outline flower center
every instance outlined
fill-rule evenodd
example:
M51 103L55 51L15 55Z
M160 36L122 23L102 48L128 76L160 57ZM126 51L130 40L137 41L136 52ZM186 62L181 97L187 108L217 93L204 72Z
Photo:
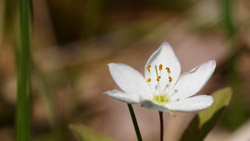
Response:
M157 65L155 65L156 75L157 76L156 81L159 82L161 77L161 73L163 66L161 63L157 68ZM172 77L170 75L171 72L169 67L166 67L166 70L168 74L169 83L173 82L172 81ZM147 68L148 73L150 74L151 65L148 65ZM149 77L147 80L147 82L151 82L151 78ZM159 74L158 72L159 69Z
M166 104L169 100L167 96L168 95L155 95L153 99L153 101L158 103L161 104Z
M156 78L152 78L151 80L151 65L149 65L147 66L147 70L149 74L149 76L146 81L149 83L147 84L151 83L152 79L156 81L157 82L157 86L155 88L151 88L150 84L149 86L151 90L153 92L151 93L160 94L165 94L165 92L169 89L166 89L171 87L172 77L170 76L171 72L170 68L165 66L167 68L165 68L168 75L166 76L160 76L162 75L162 71L164 71L163 69L163 65L161 64L157 65L155 65L155 68ZM168 82L170 82L166 85L165 87L164 85L162 90L160 86L161 77L166 77L168 78Z
M147 70L149 74L149 78L148 76L147 81L151 90L154 95L152 99L155 102L162 105L167 104L165 103L169 102L169 95L165 93L167 93L171 87L172 79L171 75L170 77L171 72L170 68L166 66L164 66L165 67L165 72L166 70L167 74L167 76L162 75L163 67L163 64L155 65L155 73L157 74L153 76L157 78L151 78L151 73L150 75L151 69L151 65L149 65L147 66ZM162 87L160 84L161 79L167 79L163 77L167 77L168 79L168 84ZM152 86L150 84L152 80L156 81L157 83L155 87L156 88L152 88ZM164 74L166 74L166 73L163 73ZM162 77L164 78L161 78Z

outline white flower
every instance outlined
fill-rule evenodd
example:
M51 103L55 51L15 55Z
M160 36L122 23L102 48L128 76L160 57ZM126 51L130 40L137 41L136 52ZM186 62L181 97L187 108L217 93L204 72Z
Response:
M110 72L114 80L117 84L124 92L118 90L114 90L105 92L105 94L117 100L131 104L136 104L152 110L163 111L171 113L175 111L186 112L192 112L202 110L207 108L212 105L213 101L212 96L204 95L192 96L202 89L213 73L217 63L213 60L203 63L189 71L184 73L180 77L181 66L170 45L165 42L160 47L160 48L153 53L147 62L145 68L145 78L137 71L131 67L127 65L118 63L112 63L108 64Z

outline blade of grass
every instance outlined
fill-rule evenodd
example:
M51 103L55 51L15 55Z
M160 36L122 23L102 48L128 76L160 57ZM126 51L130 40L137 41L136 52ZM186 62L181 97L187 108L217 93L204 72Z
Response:
M31 139L31 94L30 73L31 63L30 58L30 35L29 29L30 7L30 0L20 0L19 3L20 33L20 46L18 46L16 51L17 67L17 92L16 113L16 140L19 141L30 141Z

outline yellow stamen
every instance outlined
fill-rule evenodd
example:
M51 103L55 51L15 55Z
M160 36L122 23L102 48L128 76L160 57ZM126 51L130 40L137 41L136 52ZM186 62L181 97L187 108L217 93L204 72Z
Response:
M170 75L169 77L169 81L171 84L172 81L172 77Z
M170 68L168 67L166 67L167 72L170 73L171 73Z
M151 65L148 65L147 68L148 72L150 72L150 69Z
M159 82L161 77L162 76L158 76L156 80Z
M148 77L147 82L151 82L151 78L149 78Z
M159 67L160 72L162 70L162 66L164 65L160 64Z

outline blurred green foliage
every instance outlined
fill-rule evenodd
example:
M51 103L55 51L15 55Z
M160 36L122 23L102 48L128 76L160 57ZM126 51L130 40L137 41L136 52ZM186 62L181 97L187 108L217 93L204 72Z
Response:
M221 117L225 110L225 109L229 104L231 99L232 93L232 92L231 88L224 88L213 93L211 96L213 96L214 100L214 102L212 106L205 110L199 112L194 118L189 125L181 138L181 141L202 141L213 128Z
M47 0L48 5L50 12L58 43L61 45L74 40L83 38L86 39L98 35L105 33L113 24L115 18L123 18L121 17L116 17L118 13L122 14L129 16L131 20L125 22L132 22L135 15L139 15L142 13L138 11L142 11L146 9L167 11L182 12L191 6L195 1L193 0L179 0L175 1L169 0L157 0L153 1L149 0L134 0L123 1L109 0L90 0L82 1L76 0L68 1L52 0L54 1ZM126 19L121 19L122 22Z
M113 140L109 138L101 135L84 126L82 125L76 125L72 124L69 126L72 131L79 140L80 141L111 141Z
M17 2L19 1L15 0L5 0L4 3L4 11L3 9L4 17L2 22L3 26L3 35L5 38L9 38L13 40L14 40L15 36L15 31L13 30L17 28L13 28L16 26L15 23L17 19L16 20L17 9L17 5L18 7Z
M221 4L222 20L222 26L224 29L225 34L227 38L227 39L230 43L227 50L229 55L230 53L231 55L226 63L227 71L226 75L228 83L232 88L234 93L234 94L232 98L232 103L229 108L226 112L224 117L221 121L222 125L224 125L227 129L232 130L234 130L238 128L242 125L248 120L250 116L250 112L248 108L245 100L243 90L244 92L244 88L243 84L242 79L239 73L238 66L237 66L239 62L238 59L241 52L238 53L238 50L241 50L239 45L238 40L236 35L238 31L237 27L235 26L237 21L233 20L235 19L234 15L234 5L235 1L233 0L220 0Z

